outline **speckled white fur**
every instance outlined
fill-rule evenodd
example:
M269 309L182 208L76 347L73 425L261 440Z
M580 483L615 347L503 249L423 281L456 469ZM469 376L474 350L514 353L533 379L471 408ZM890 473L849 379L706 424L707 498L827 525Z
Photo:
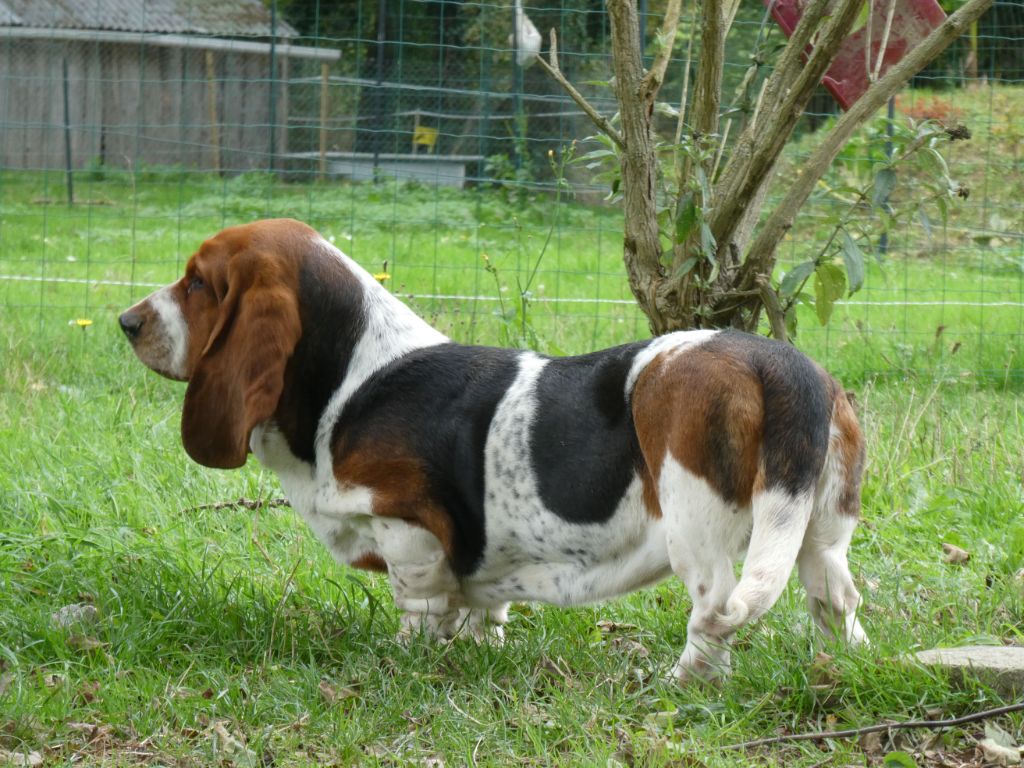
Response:
M485 448L485 491L486 547L481 564L471 578L463 581L463 592L469 604L486 606L513 600L538 600L565 605L591 602L628 592L657 580L669 571L660 520L652 518L642 503L640 478L633 480L612 518L602 524L581 524L566 521L547 509L540 497L531 461L530 440L537 410L536 384L548 361L528 352L521 355L518 374L496 409Z
M687 629L687 644L673 671L674 676L683 679L694 676L707 679L726 672L729 666L728 644L712 636L707 627L724 609L729 596L736 586L734 563L741 558L750 535L752 520L750 509L727 505L705 480L688 471L669 454L664 460L658 485L666 528L666 545L673 571L685 584L693 602Z

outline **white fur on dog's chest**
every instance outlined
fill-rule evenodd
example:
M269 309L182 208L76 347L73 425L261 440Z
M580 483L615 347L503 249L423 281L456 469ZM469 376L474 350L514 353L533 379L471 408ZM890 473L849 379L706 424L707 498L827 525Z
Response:
M291 453L283 436L273 428L259 424L253 431L250 443L252 451L263 465L275 472L293 509L304 518L312 531L339 562L352 563L365 554L377 552L378 548L372 516L372 493L365 487L355 486L347 488L340 487L328 465L326 472L300 460Z

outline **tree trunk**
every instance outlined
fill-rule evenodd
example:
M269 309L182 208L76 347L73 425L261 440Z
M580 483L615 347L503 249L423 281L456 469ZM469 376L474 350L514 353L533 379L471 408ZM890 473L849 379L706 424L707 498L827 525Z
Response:
M613 63L616 93L620 104L630 104L631 108L620 112L622 127L621 173L625 213L624 244L624 259L630 286L634 296L649 319L652 332L658 336L675 327L672 318L666 316L664 302L659 300L660 288L665 278L657 216L656 184L658 169L652 124L656 91L646 87L641 56L642 48L635 2L628 0L609 0L608 6L613 44Z

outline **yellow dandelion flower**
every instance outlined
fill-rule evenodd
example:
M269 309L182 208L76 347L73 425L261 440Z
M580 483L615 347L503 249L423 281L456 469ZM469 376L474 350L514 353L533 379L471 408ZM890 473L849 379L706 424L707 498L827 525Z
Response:
M382 284L387 281L391 279L391 275L386 272L378 272L373 275L374 279Z
M93 321L91 319L81 318L77 318L70 324L76 325L83 329L93 324Z

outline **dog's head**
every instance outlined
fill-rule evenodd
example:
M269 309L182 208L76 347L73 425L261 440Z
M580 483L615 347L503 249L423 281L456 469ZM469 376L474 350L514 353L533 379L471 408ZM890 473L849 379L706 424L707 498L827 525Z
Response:
M226 229L204 242L188 262L182 279L153 293L120 315L120 324L140 361L163 376L188 383L182 421L182 440L189 455L202 465L231 469L245 464L252 427L273 415L284 385L284 370L301 335L298 293L299 275L312 238L319 238L314 230L294 220L270 220Z

